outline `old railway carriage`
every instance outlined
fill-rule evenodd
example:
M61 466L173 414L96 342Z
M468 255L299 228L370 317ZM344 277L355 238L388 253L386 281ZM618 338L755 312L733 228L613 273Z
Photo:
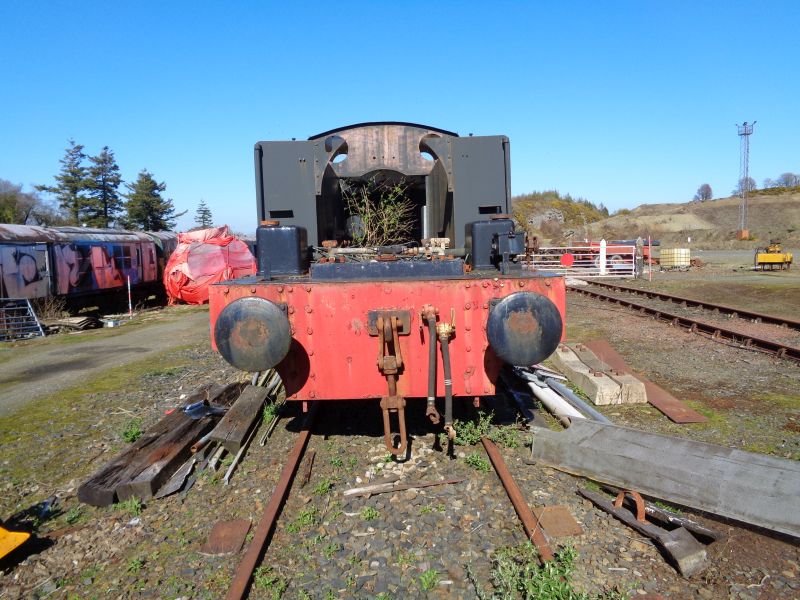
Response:
M111 306L119 300L127 298L125 292L129 278L134 297L145 297L150 294L163 294L162 274L165 260L175 247L177 235L171 232L145 233L119 230L76 227L47 227L0 224L0 298L17 298L40 299L51 297L62 297L72 309L84 306Z
M508 217L510 197L509 140L504 136L460 136L451 132L409 123L386 122L361 124L328 131L303 141L267 141L255 145L256 196L260 225L257 230L258 275L214 285L210 294L211 322L215 346L227 361L241 370L254 371L275 367L285 383L288 399L299 401L380 398L387 448L399 455L406 448L404 412L407 397L427 398L427 414L435 424L443 417L446 431L452 438L452 398L476 398L493 394L501 365L531 365L549 356L563 336L565 296L563 277L523 270L517 259L526 253L526 238ZM408 241L379 247L360 244L371 217L354 200L353 190L399 187L405 188ZM400 441L396 447L390 433L390 413L399 415Z

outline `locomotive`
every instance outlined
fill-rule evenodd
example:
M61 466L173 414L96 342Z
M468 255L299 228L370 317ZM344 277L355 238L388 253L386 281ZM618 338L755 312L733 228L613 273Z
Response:
M563 276L522 268L528 240L508 215L510 199L510 146L507 136L468 136L413 123L380 122L353 125L317 134L304 141L265 141L255 144L256 196L260 223L256 233L257 275L212 285L209 302L213 346L231 365L248 372L275 368L284 383L288 401L379 399L387 449L394 455L404 455L407 447L405 420L406 398L427 398L426 415L453 439L453 398L475 399L493 395L502 365L532 365L552 354L564 335L565 291ZM407 228L415 242L359 247L365 216L355 211L345 191L355 184L376 181L402 184L408 200ZM391 416L398 420L399 441L395 441Z
M5 224L0 226L0 298L16 298L39 299L58 297L65 299L68 308L75 309L87 306L110 307L124 298L129 278L133 296L145 297L151 294L164 295L162 276L166 260L177 244L177 235L171 232L140 232L80 227L47 227Z

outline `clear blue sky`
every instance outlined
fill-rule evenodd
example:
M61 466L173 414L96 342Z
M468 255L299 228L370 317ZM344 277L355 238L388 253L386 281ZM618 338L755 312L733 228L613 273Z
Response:
M800 172L800 2L431 2L39 2L0 0L0 177L21 184L51 183L70 137L92 154L110 145L128 182L144 167L165 183L177 210L190 209L178 226L188 228L199 200L206 199L218 223L226 222L238 231L253 232L256 222L252 149L255 141L306 137L331 128L364 121L391 120L416 122L468 134L505 134L511 138L513 194L553 188L616 208L691 199L700 183L710 182L716 196L727 196L737 183L739 146L734 123L759 120L751 140L751 174L758 182L786 171Z

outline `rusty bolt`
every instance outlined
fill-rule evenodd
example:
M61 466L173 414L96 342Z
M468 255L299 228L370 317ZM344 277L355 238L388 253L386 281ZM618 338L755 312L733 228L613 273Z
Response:
M296 331L297 330L293 327L291 327L290 331L293 337L295 335Z
M312 349L308 351L308 355L311 356L315 355L314 354L314 350Z
M524 287L525 286L525 282L523 281L519 281L518 284L520 288Z
M313 333L313 329L309 327L308 329L307 327L307 333L308 335L312 335Z
M305 312L308 313L312 313L313 311L312 307L308 305L307 304L304 308Z
M305 286L305 291L310 293L312 288L310 287L312 286Z
M312 372L309 374L309 378L314 379L316 378L316 374L313 372Z
M292 286L288 286L287 288L287 292L291 293L292 291L293 293L293 288Z
M229 291L229 286L228 288L227 286L223 288L223 292L224 294L228 294L230 290Z
M471 326L469 325L465 325L464 327L465 331L471 331Z
M482 287L485 288L487 288L489 285L489 283L485 281L482 282Z
M470 346L466 346L465 349L466 352L470 352L471 351L471 347Z
M545 286L550 287L551 287L551 281L547 280L545 280Z
M316 397L315 390L314 392L313 390L308 392L308 397L310 398L314 398Z
M465 310L470 310L471 307L469 303L466 303L464 307Z
M465 288L469 289L471 286L471 285L468 281L465 285Z
M294 314L295 310L293 306L289 306L287 310L288 313L290 314Z
M489 305L488 302L486 302L483 304L483 308L485 309L488 309Z
M282 287L284 286L278 286L277 289L278 292L281 293L282 293L284 288Z
M250 288L250 292L254 294L256 293L256 289L258 289L254 286Z

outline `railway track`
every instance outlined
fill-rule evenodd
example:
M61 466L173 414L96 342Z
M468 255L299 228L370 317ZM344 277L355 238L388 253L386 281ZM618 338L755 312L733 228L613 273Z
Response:
M633 309L675 326L683 327L691 332L705 335L715 340L725 340L739 345L744 348L768 353L780 358L800 362L800 347L724 326L717 323L701 320L664 309L647 305L625 298L604 293L591 288L600 287L633 294L639 294L651 298L674 304L679 304L683 307L697 307L762 323L769 323L788 328L800 330L800 322L769 315L657 292L646 291L605 283L591 282L591 286L568 286L569 292L576 292L592 298L606 301Z
M310 440L316 414L320 408L318 402L312 404L283 466L278 480L260 521L254 531L252 540L237 568L224 600L241 600L249 596L257 566L261 563L266 563L266 554L284 506L292 489ZM481 441L489 461L494 468L501 484L521 522L527 538L537 549L539 560L543 563L554 560L555 556L537 518L533 513L521 490L504 461L498 448L486 436ZM462 480L454 480L432 483L422 483L417 485L399 486L400 490L418 487L459 482ZM310 475L310 471L305 474L306 478Z
M761 313L709 302L697 299L667 294L662 292L634 288L598 281L587 281L590 285L603 288L678 304L688 307L696 307L735 317L751 320L755 322L768 323L790 328L800 332L800 321L772 315Z

